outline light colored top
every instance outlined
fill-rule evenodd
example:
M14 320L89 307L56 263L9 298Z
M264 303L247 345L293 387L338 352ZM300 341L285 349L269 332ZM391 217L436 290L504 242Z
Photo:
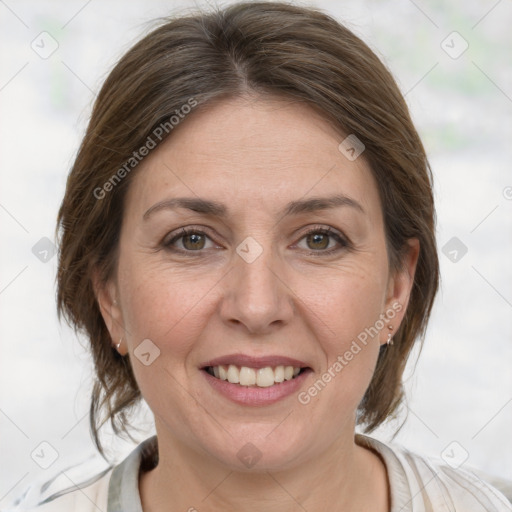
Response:
M382 457L387 469L391 495L391 512L512 512L512 505L499 491L471 472L460 469L454 469L449 466L412 453L400 446L384 443L366 435L356 434L356 443L374 450ZM144 441L120 464L107 470L85 483L53 495L45 500L32 512L123 512L143 512L138 485L139 470L149 470L157 464L158 453L156 435ZM24 510L18 507L11 510Z

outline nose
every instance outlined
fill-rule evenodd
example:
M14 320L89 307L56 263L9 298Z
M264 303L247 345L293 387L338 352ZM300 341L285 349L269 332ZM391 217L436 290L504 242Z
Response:
M262 250L261 254L253 261L246 259L238 254L234 256L233 266L225 277L222 302L220 310L223 321L230 324L231 329L235 326L243 329L251 334L269 334L289 323L294 314L293 295L289 281L287 284L285 266L269 247Z

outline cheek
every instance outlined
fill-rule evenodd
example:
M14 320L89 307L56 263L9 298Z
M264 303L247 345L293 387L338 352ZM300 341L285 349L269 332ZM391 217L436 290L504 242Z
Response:
M311 404L313 410L327 410L341 422L349 410L355 410L363 396L371 380L379 353L382 324L381 316L385 302L385 280L382 273L373 271L368 267L352 268L330 274L330 279L322 279L317 275L316 283L322 283L322 287L304 287L301 295L304 299L304 309L309 310L308 317L316 323L314 329L323 354L323 365L312 386L308 388L301 402Z
M380 265L378 261L368 265L363 262L348 261L341 265L303 274L295 282L297 294L304 306L304 311L310 311L308 315L312 319L317 318L317 325L322 325L327 339L332 340L333 348L341 349L347 341L355 337L366 328L373 325L383 311L386 294L386 274L385 265Z
M195 405L189 394L182 391L191 376L190 367L187 363L190 354L204 332L214 296L211 292L218 279L214 279L212 275L199 277L189 272L179 272L168 267L158 266L139 261L126 261L120 261L118 276L120 292L123 297L123 317L132 365L136 380L143 396L153 411L160 412L173 408L173 419L169 419L179 431L179 423L189 423L188 413L195 410ZM147 365L136 355L141 352L142 341L149 339L157 348L149 345L157 356Z
M169 266L154 265L139 261L127 259L124 263L120 261L118 277L121 293L124 297L124 323L133 350L145 338L151 339L157 346L172 345L173 359L177 359L188 352L190 347L204 327L203 323L207 318L205 311L210 305L213 295L210 293L216 282L213 273L199 276L197 272L178 270Z

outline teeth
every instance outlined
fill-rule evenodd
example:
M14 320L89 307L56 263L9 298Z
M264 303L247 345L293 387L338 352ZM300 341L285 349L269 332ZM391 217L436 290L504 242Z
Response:
M218 368L219 375L218 379L219 378L222 380L227 380L227 372L224 366L217 366L219 367L214 367L214 375L215 373L215 368Z
M254 369L246 367L241 367L239 374L239 381L240 385L251 386L255 385L256 383L256 373Z
M238 369L235 365L229 365L227 372L227 380L232 383L239 383L240 381L240 373Z
M275 376L274 372L271 367L266 367L257 370L256 375L256 382L257 386L262 387L268 387L274 385L275 381Z
M243 366L240 368L232 364L228 366L222 365L209 368L209 373L222 380L226 380L231 383L247 386L269 387L275 384L284 382L286 380L291 380L299 374L301 369L297 367L280 365L274 368L270 367L255 369Z
M277 366L274 371L275 376L274 378L274 382L276 383L280 383L284 381L285 379L284 366Z

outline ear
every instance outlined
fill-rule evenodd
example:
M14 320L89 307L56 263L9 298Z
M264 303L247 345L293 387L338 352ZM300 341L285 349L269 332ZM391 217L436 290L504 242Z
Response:
M121 308L118 301L119 294L116 282L112 279L105 282L101 280L99 271L95 268L92 278L94 291L102 317L109 332L112 340L112 345L115 349L120 340L124 340L125 331ZM127 345L124 341L117 350L121 355L125 355Z
M418 239L414 238L407 241L407 251L404 255L401 263L401 267L390 276L388 283L385 310L385 314L389 319L388 325L393 327L393 329L384 328L381 332L381 344L387 343L388 333L392 334L396 333L405 315L411 292L414 283L414 279L420 248L420 244ZM386 315L387 311L391 314ZM394 312L393 316L390 312Z

